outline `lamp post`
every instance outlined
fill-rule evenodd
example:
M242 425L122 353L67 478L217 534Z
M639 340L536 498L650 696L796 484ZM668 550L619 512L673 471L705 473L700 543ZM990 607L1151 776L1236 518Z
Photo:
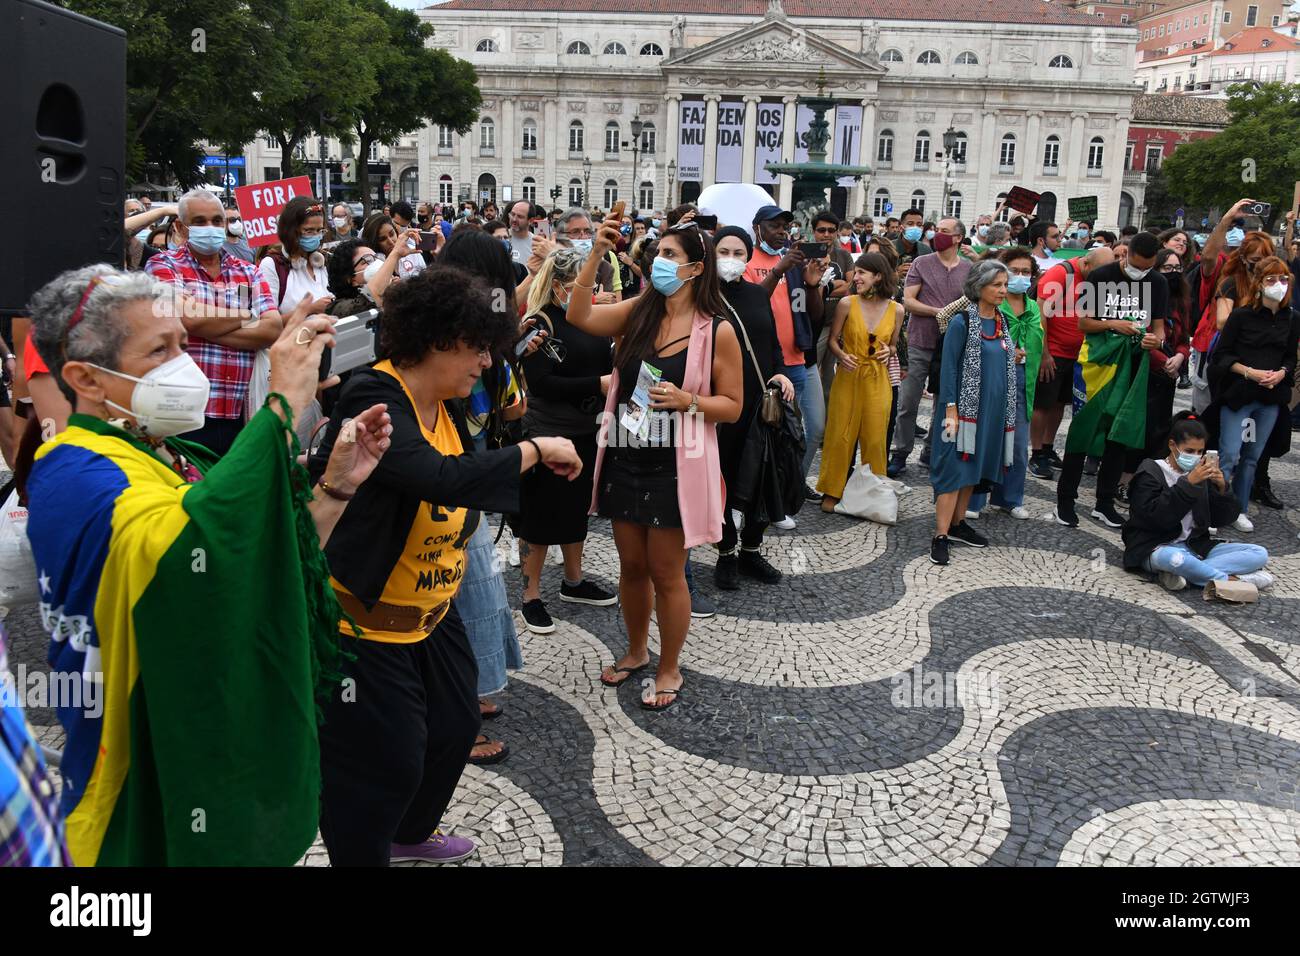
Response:
M632 189L632 207L635 209L639 207L639 166L638 159L642 133L644 129L644 123L637 113L631 121L633 159Z
M951 125L943 134L944 161L942 199L940 212L941 218L949 215L948 203L952 184L951 175L951 166L952 154L958 142L958 135Z
M590 209L589 186L592 164L590 157L586 157L583 161L582 166L584 173L584 180L583 203L584 208Z
M674 182L677 169L677 165L675 159L669 161L667 168L668 174L668 194L667 201L665 205L665 212L676 206L676 202L674 188Z

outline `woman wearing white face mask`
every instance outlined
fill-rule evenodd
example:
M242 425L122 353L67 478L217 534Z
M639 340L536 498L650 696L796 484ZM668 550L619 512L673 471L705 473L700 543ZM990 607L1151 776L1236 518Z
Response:
M1281 412L1288 406L1295 377L1300 320L1292 307L1291 270L1280 258L1270 256L1257 263L1241 293L1241 305L1230 313L1211 355L1209 374L1212 404L1218 406L1220 427L1219 444L1223 472L1230 481L1242 513L1234 525L1239 531L1253 531L1253 524L1246 515L1257 467ZM1253 429L1247 430L1246 421L1253 421Z
M753 247L748 231L735 225L718 230L714 237L721 294L735 313L727 315L740 339L743 371L742 410L737 421L718 426L720 464L729 497L725 505L722 537L719 543L720 556L715 571L715 583L720 589L737 590L741 573L768 585L778 583L783 575L760 554L767 523L756 516L757 500L747 510L733 497L739 486L738 477L749 432L767 385L778 385L787 402L796 399L792 381L778 371L785 365L767 290L743 278ZM743 517L738 531L736 517L738 512Z
M392 279L391 273L384 274L384 260L377 252L360 240L352 239L342 243L333 250L327 268L328 290L335 298L328 313L339 318L382 307L383 293Z
M1178 591L1190 584L1200 588L1212 580L1243 580L1263 589L1272 585L1274 577L1263 570L1269 558L1266 549L1253 544L1217 542L1209 536L1211 528L1229 525L1240 512L1217 459L1205 454L1207 429L1195 414L1184 410L1175 416L1167 444L1167 457L1145 460L1138 468L1130 483L1130 515L1122 530L1125 569L1129 572L1155 574L1166 589Z
M318 826L320 787L315 696L327 694L340 666L337 605L321 551L351 498L387 450L391 425L383 404L356 415L354 440L336 449L317 488L293 457L292 423L314 397L321 350L333 340L323 301L301 304L287 319L276 343L272 395L220 458L200 444L175 437L203 426L209 383L185 350L186 332L179 318L160 307L162 287L153 278L96 265L62 274L33 295L31 307L35 343L75 410L66 430L40 448L28 482L31 549L45 585L53 671L65 679L94 678L102 707L58 711L68 737L62 764L69 850L78 865L291 864L312 844ZM199 805L219 781L223 807L261 807L258 815L227 814L216 843L150 808ZM108 837L110 821L131 820Z

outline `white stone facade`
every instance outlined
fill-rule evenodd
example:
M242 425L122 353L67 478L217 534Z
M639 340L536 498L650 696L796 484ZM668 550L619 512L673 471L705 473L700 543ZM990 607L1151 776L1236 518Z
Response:
M785 109L780 159L795 160L795 98L815 94L824 74L826 95L862 110L862 133L852 163L873 167L870 178L847 191L846 214L881 212L877 197L887 195L897 215L923 191L927 213L937 212L943 190L942 136L949 125L966 137L966 164L952 168L950 187L963 219L988 210L1015 184L1053 195L1061 220L1069 197L1097 195L1102 222L1116 222L1131 108L1136 30L1103 26L722 16L619 14L617 23L583 14L488 12L432 7L419 12L436 30L432 43L475 65L484 99L479 122L466 137L431 127L419 134L420 199L456 199L489 188L496 199L529 195L547 206L558 184L560 206L581 194L584 157L591 159L590 204L604 207L608 180L632 206L662 209L684 194L680 178L668 196L668 161L677 159L681 101L703 99L707 114L702 177L705 186L717 175L718 111L726 104L743 108L742 181L754 181L758 110ZM639 181L654 183L649 203L634 194L630 123L634 114L655 127L654 149L638 154ZM618 151L606 152L606 127L616 123ZM789 204L792 181L781 176L777 200ZM920 133L929 133L928 159L916 162ZM882 161L881 137L892 133L892 161ZM828 155L840 161L844 151L832 140ZM573 124L581 125L582 143L570 142ZM1003 141L1015 145L1004 164Z

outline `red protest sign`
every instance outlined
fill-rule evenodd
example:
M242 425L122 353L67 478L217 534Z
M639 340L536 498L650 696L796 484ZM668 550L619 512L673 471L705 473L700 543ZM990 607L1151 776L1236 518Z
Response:
M276 231L278 215L289 200L297 196L313 196L311 179L305 175L288 179L238 187L234 191L235 197L244 226L244 236L250 247L258 247L279 242Z
M1015 210L1028 214L1032 214L1042 195L1020 186L1014 186L1006 198L1006 205Z

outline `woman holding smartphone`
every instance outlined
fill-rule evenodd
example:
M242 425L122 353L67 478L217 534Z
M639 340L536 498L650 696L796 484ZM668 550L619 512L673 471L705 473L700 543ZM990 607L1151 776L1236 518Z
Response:
M616 348L597 450L592 510L611 519L620 561L620 598L629 638L628 652L601 673L602 684L618 686L649 665L648 631L654 601L662 651L653 690L640 701L644 708L663 711L678 700L684 682L678 662L691 620L691 601L685 576L686 552L692 546L721 540L723 491L715 424L736 421L742 408L742 374L739 342L720 293L713 242L691 221L664 231L650 272L650 287L637 298L608 305L592 305L590 297L599 263L620 238L620 219L612 215L601 224L592 251L576 277L567 315L567 323L591 335L614 337ZM630 404L639 381L646 382L651 415L646 430L630 431L624 423L634 418Z

